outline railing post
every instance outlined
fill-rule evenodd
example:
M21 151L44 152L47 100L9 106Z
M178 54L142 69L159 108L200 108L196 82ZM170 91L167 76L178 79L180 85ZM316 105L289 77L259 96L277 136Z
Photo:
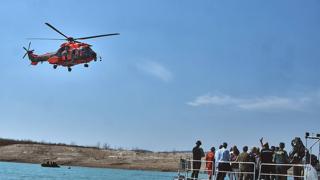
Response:
M258 180L262 179L261 178L261 169L262 163L259 164L259 169Z

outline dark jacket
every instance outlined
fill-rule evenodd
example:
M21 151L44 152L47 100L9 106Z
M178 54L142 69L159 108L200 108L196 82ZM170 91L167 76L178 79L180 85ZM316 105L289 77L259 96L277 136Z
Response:
M265 148L261 150L260 157L261 163L272 163L273 161L273 151L269 149L268 149Z
M202 148L198 146L195 146L192 151L193 153L193 160L201 160L202 157L205 157L205 154Z

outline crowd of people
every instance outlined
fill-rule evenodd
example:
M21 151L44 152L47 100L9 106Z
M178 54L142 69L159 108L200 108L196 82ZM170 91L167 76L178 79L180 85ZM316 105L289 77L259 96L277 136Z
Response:
M268 142L263 143L263 137L260 140L261 147L254 147L249 150L248 146L244 146L241 153L237 146L234 146L228 149L228 145L225 141L216 151L216 147L211 147L210 151L206 155L201 147L201 141L197 141L196 145L193 149L193 170L191 176L192 179L198 179L199 171L201 167L201 159L205 157L206 167L206 171L208 172L209 180L211 180L215 172L216 167L218 171L216 175L216 180L223 180L228 174L229 179L242 180L251 180L258 177L261 172L260 178L267 180L287 180L286 174L290 166L286 166L282 164L289 164L290 162L288 154L285 150L285 143L281 142L278 146L269 146ZM261 169L259 173L259 166L263 163ZM301 168L296 170L301 172ZM268 175L270 174L277 174L275 175Z

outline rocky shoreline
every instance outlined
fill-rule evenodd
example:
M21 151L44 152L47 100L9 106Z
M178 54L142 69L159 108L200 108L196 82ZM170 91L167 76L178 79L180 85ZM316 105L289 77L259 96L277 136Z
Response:
M47 161L54 161L63 166L81 166L88 167L113 168L139 170L166 171L174 172L178 170L180 159L190 157L191 153L175 152L148 152L129 150L110 150L86 147L65 146L57 145L29 144L13 144L11 145L0 146L0 161L14 162L33 163L40 164Z

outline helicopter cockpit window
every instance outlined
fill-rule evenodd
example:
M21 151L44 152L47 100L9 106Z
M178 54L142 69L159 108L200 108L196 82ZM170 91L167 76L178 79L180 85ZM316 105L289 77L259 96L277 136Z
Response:
M88 47L82 47L81 49L82 53L84 56L88 56L89 55L89 51Z
M59 54L60 56L65 49L65 47L61 47L57 52L58 56Z

